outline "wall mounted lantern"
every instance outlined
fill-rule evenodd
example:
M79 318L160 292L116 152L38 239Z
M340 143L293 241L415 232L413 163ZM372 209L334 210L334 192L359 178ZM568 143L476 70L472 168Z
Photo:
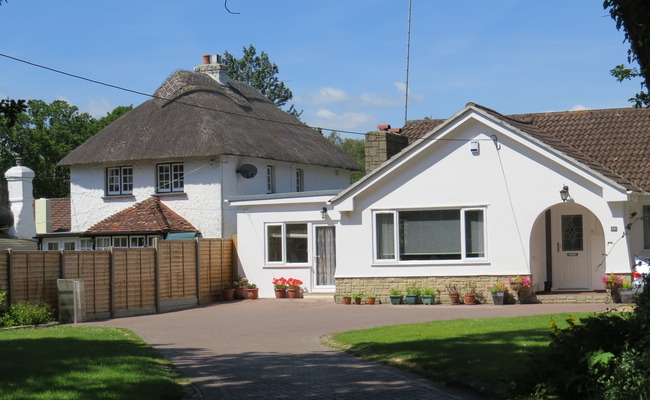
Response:
M327 214L327 208L325 207L324 206L321 210L321 218L324 219L326 218Z
M568 200L569 196L569 189L567 185L564 185L561 191L560 190L560 195L563 202L565 202Z

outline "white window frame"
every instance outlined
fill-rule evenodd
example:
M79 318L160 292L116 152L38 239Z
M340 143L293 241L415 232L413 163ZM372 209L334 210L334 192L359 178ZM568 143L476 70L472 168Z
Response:
M284 222L280 223L271 223L265 224L264 231L264 251L265 265L270 266L307 266L311 265L312 237L311 233L312 229L312 224L304 222ZM306 229L306 261L292 262L287 259L287 235L286 226L288 225L304 225ZM269 261L269 240L268 231L269 227L280 227L281 247L281 256L279 261Z
M276 189L275 176L275 167L271 165L267 165L266 170L266 176L267 194L270 194L275 193Z
M107 237L97 237L95 240L95 247L97 250L106 249L110 248L112 243L111 242L111 237L105 236Z
M106 194L110 196L127 195L131 195L133 192L133 166L118 166L116 167L110 167L106 168Z
M128 248L129 246L129 237L127 236L116 236L112 237L112 247L117 248Z
M299 168L295 170L295 188L296 192L303 192L304 190L304 170Z
M66 250L76 250L76 242L74 241L67 241L63 243L63 249Z
M58 251L59 249L59 243L57 242L48 242L47 245L47 251Z
M159 193L184 192L184 163L162 163L156 165L156 191Z
M80 241L79 249L82 250L93 250L93 248L92 239L88 238L81 238Z
M147 247L147 240L145 236L141 235L142 236L130 236L129 239L129 247L132 248L138 248Z
M488 261L487 213L487 207L482 206L480 207L461 207L439 208L400 209L386 210L376 210L372 212L373 263L378 264L423 265L452 264L468 264L483 263ZM420 260L400 260L400 230L399 215L400 211L404 212L413 211L435 211L438 210L460 210L460 243L461 255L460 259ZM466 250L466 245L465 216L468 211L481 211L483 214L483 257L467 257ZM393 258L378 258L377 215L390 213L393 217Z

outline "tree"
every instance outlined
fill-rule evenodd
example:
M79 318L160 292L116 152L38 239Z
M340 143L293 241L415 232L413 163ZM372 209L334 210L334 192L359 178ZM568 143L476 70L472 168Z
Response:
M133 107L118 107L106 116L97 120L86 113L80 113L78 108L58 99L49 104L41 100L29 100L24 111L17 115L14 124L10 126L8 117L0 115L0 166L3 172L14 165L17 157L23 158L23 164L34 170L36 175L33 182L35 197L69 197L69 168L56 166L58 162L71 151L111 122Z
M333 131L326 137L331 141L340 149L353 158L362 169L359 171L352 171L350 177L352 183L356 182L365 175L365 144L364 140L348 138L342 138L338 132Z
M616 22L617 30L623 28L625 35L625 40L631 44L628 53L628 64L638 62L639 68L629 67L622 64L617 66L609 72L620 81L640 77L642 80L640 92L630 99L635 107L650 106L650 97L648 90L650 83L650 3L646 0L605 0L603 4L604 8L609 11L610 15Z
M224 52L224 63L228 68L228 73L230 78L247 83L258 90L263 95L272 101L276 106L281 107L286 105L288 101L292 99L293 95L291 91L277 76L279 69L277 65L271 62L266 52L262 51L261 55L257 55L257 51L252 44L247 48L243 47L243 57L239 60L227 51ZM298 118L302 113L302 111L298 112L292 104L287 111Z
M14 125L19 114L26 110L25 100L15 100L6 98L8 99L0 99L0 115L4 115L7 119L7 124L10 126Z

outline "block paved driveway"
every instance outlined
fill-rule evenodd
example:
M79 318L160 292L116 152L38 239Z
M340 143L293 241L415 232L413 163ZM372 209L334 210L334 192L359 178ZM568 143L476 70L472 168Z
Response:
M542 304L496 306L490 305L432 305L341 305L327 299L261 299L219 303L191 310L89 323L89 325L115 326L131 329L160 352L190 378L197 392L196 398L215 399L460 399L476 399L480 397L464 391L448 387L393 368L364 361L320 344L320 336L330 333L379 326L450 319L529 315L569 311L600 311L606 308L605 304Z

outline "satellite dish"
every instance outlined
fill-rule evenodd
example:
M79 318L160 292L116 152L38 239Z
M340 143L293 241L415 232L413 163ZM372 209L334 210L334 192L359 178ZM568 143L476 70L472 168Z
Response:
M257 173L257 169L254 165L248 164L243 164L238 168L236 172L240 174L243 178L249 179L255 177Z

